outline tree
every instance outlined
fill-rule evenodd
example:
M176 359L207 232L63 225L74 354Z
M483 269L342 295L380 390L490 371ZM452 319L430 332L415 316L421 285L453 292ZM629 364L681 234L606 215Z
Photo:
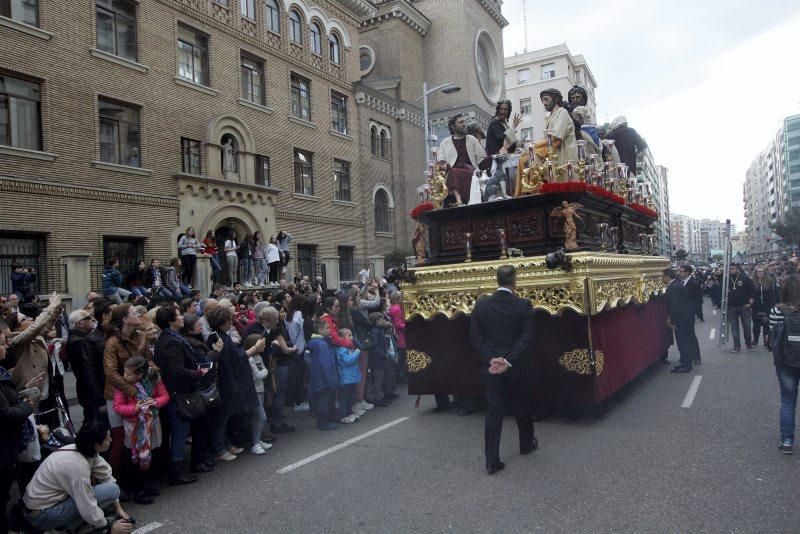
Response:
M676 251L675 256L676 260L679 261L685 261L688 256L688 255L687 251L683 249L680 249Z
M789 212L785 214L782 221L770 225L771 229L778 235L788 244L795 245L800 244L800 208L792 208Z

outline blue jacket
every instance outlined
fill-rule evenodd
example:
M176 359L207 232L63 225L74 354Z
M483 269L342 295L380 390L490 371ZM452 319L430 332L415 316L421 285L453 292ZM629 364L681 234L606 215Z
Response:
M316 393L325 389L338 387L339 383L337 368L337 360L334 348L329 337L324 337L314 334L311 340L307 345L310 355L311 362L309 372L310 377L309 382L309 386L311 391Z
M117 292L117 289L123 284L123 277L120 271L112 267L106 267L102 276L102 293L105 295L110 295Z
M337 353L337 360L339 381L341 385L354 384L359 383L361 379L360 370L358 362L361 352L359 349L348 349L344 347L338 347L336 351Z

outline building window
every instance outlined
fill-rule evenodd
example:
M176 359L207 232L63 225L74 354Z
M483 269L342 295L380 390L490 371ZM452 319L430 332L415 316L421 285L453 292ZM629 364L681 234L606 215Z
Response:
M524 84L529 83L530 79L530 69L528 68L524 68L526 69L522 69L518 70L518 84Z
M267 29L276 33L280 33L280 11L275 0L266 0L265 7L265 16Z
M261 61L242 55L241 58L241 67L242 99L261 105L265 105L264 90L264 65Z
M374 204L375 232L391 232L392 230L389 202L388 194L382 189L378 189L375 195Z
M334 180L335 200L351 202L350 181L350 163L334 159Z
M297 246L297 264L298 276L308 276L313 280L316 276L321 275L319 271L316 255L317 251L317 245L299 244Z
M304 150L294 149L294 165L295 193L313 196L314 192L313 183L313 154Z
M289 36L291 41L299 45L303 44L301 15L295 10L291 10L289 14Z
M140 143L139 112L136 108L100 98L98 102L100 133L100 159L104 162L139 167L141 166L140 155Z
M527 141L529 140L533 140L533 128L522 128L521 133L522 139Z
M545 80L555 78L555 63L549 63L541 66L542 79Z
M382 158L391 159L391 140L386 130L382 130L380 133L380 155Z
M241 10L241 15L251 19L255 19L255 0L240 0Z
M0 145L3 145L32 150L42 150L41 134L40 87L38 83L23 80L0 74Z
M379 137L378 130L376 126L372 126L370 131L371 151L372 156L380 156L380 151L379 144L380 142Z
M186 138L181 138L182 154L182 172L190 174L200 175L202 174L201 161L201 144L199 141Z
M331 92L331 110L332 130L342 134L347 134L347 97L335 92Z
M136 28L136 6L125 0L97 0L96 7L97 47L101 50L133 61L137 61Z
M354 261L354 247L350 246L337 246L337 254L339 258L339 270L340 280L345 281L349 281L354 280L355 276Z
M256 184L267 187L271 187L270 168L270 161L269 157L261 155L256 155Z
M292 116L310 121L310 81L295 74L291 75L291 112Z
M523 115L527 115L531 114L532 111L531 100L530 98L520 99L520 113Z
M333 33L329 37L329 54L330 62L334 64L340 64L340 42L338 36Z
M318 23L315 22L311 24L311 38L312 52L316 54L320 55L322 54L321 41L321 37L322 33Z
M38 0L0 0L0 16L4 16L13 20L33 26L38 26Z
M178 31L179 77L185 80L207 86L209 85L209 60L208 37L204 34L183 25L179 25Z

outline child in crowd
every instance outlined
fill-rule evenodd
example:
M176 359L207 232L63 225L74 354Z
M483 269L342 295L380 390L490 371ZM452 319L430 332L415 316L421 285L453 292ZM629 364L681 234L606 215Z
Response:
M314 324L315 331L308 345L310 352L310 378L309 391L314 397L314 405L317 418L317 430L333 430L339 426L331 420L336 417L334 406L336 393L339 382L337 371L337 360L333 345L330 338L330 328L328 322L322 319L317 319Z
M336 347L339 384L338 396L339 400L339 407L338 418L341 423L350 424L355 422L359 417L353 413L353 404L355 400L356 387L361 379L360 370L358 361L361 354L360 349L350 349L343 347ZM341 328L338 333L341 338L351 341L353 340L353 333L348 328Z
M134 493L134 502L141 504L151 504L156 496L161 494L156 488L146 485L144 474L150 467L152 460L152 450L160 446L162 437L159 412L169 401L169 395L157 371L149 366L147 360L140 356L133 356L125 361L123 379L136 388L136 394L128 397L122 391L114 389L113 410L122 417L125 434L125 447L133 467L126 461L128 480Z
M252 439L253 445L250 452L256 455L263 455L266 451L272 447L272 444L261 440L263 430L267 421L267 417L264 408L265 389L264 382L270 372L263 362L262 354L257 352L248 357L253 376L254 385L259 401L259 406L254 410L252 418ZM255 346L262 337L260 334L251 334L245 338L243 346L246 351Z
M373 312L368 315L371 326L368 338L364 344L364 348L368 354L368 367L371 378L368 388L372 395L368 401L376 406L386 407L389 403L389 399L385 395L386 376L389 356L389 340L386 333L393 327L381 312Z

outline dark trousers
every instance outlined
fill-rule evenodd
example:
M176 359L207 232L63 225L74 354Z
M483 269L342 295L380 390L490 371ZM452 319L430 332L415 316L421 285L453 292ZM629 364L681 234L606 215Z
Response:
M680 364L685 367L691 369L694 361L700 361L701 357L699 347L699 343L695 334L694 319L689 322L676 326L675 333L675 339L680 355Z
M754 345L758 344L760 334L763 328L764 344L766 347L766 340L770 333L770 329L768 321L763 323L757 312L752 314L752 329L753 333L752 336Z
M11 487L16 477L16 471L13 465L4 465L0 467L0 533L4 533L8 532L8 527L6 511L7 505L10 498L10 493ZM24 489L21 488L20 495L24 494Z
M746 346L752 346L751 331L751 322L752 309L741 306L728 306L727 317L730 326L732 339L734 344L734 348L740 348L741 344L739 332L739 320L744 330L744 336Z
M196 263L196 255L192 254L189 254L181 256L182 268L181 280L187 285L192 285L193 280L193 276Z
M338 415L338 419L341 420L352 414L352 409L355 398L356 383L348 384L340 385L338 393L339 400Z
M702 321L704 321L703 308L703 300L701 299L699 303L697 303L696 307L696 311L695 313L696 317Z
M280 260L276 262L268 263L269 271L269 282L278 282L280 273L281 264Z
M317 427L320 428L332 422L332 416L335 416L335 406L336 388L327 388L315 393L315 411L317 418Z
M532 410L532 406L526 386L527 382L523 378L501 374L485 376L487 404L487 410L485 424L485 455L487 468L496 466L500 463L499 450L502 429L503 419L509 407L515 416L519 434L520 449L531 447L534 435L534 428Z

